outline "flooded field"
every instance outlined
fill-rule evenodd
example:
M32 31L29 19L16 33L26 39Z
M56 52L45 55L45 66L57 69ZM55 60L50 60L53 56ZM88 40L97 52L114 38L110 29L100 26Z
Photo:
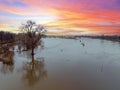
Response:
M75 40L73 39L48 38L47 38L46 37L43 41L45 46L42 50L39 46L35 51L35 61L33 65L32 60L30 56L30 52L25 51L20 53L15 50L15 54L13 60L13 64L6 64L0 63L0 90L120 90L120 44L119 42L115 42L104 40L94 39L84 38ZM16 45L15 48L17 47Z

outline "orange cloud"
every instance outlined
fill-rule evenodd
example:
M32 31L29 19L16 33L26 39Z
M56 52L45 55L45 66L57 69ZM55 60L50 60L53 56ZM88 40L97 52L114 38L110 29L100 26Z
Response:
M6 26L6 24L0 24L0 28Z
M46 26L51 28L63 30L68 30L68 32L71 30L75 31L92 32L100 33L104 32L103 33L107 32L108 34L108 32L110 33L119 32L120 34L119 28L120 30L119 24L120 26L120 18L119 20L120 16L120 13L119 13L112 11L104 11L100 12L102 11L97 11L88 13L84 12L76 12L72 11L60 10L53 9L52 12L55 12L59 17L59 19L57 21L46 23ZM114 28L110 29L112 27ZM108 27L109 25L109 28Z

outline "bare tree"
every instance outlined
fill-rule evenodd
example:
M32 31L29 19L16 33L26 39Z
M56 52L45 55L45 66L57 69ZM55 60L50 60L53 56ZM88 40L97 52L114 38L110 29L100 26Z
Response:
M25 46L27 50L31 50L31 52L32 50L31 55L34 55L34 50L38 45L40 43L41 37L45 34L46 30L45 27L44 27L41 25L39 25L34 22L30 20L29 20L24 24L22 24L21 29L23 33L21 38L23 39L21 40L23 45Z

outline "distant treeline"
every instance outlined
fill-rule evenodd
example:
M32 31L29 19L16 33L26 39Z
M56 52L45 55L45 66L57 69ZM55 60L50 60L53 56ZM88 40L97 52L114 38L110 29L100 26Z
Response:
M58 35L45 35L42 37L51 38L58 38L71 39L76 39L77 36L69 35L65 35L67 36L63 35L59 36L61 35L57 36ZM77 37L82 37L80 36L79 36Z
M83 37L91 38L98 39L102 39L114 41L120 41L120 35L116 35L110 36L106 35L94 36L86 36L80 35L82 36L77 35L79 36L73 35L69 35L63 36L65 35L61 36L49 35L43 35L40 37L46 38L44 37L49 38L62 38L71 39L75 39ZM14 41L16 40L14 39L19 40L18 38L22 38L20 37L24 35L24 33L17 34L17 35L14 33L7 32L3 31L0 31L0 43L5 43L3 42L7 43L8 41L8 43L12 41Z
M0 31L0 41L1 43L9 41L7 42L11 41L14 41L15 39L16 34L8 32Z
M100 36L83 36L81 37L85 37L97 39L102 39L114 41L120 41L120 36L118 35L114 35L110 36L106 35L102 35Z
M54 36L50 35L45 37L52 38L59 38L72 39L77 39L83 37L97 39L101 39L115 41L120 41L120 35L111 35L113 36L105 35L101 35L97 36L99 35L94 36L90 36L84 35L86 36L82 35L81 36L79 35L70 35L62 36L58 36L52 35Z

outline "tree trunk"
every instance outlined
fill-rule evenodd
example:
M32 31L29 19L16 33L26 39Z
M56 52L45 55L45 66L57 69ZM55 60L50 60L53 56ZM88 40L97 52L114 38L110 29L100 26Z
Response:
M31 56L32 55L34 55L34 48L32 48Z
M32 62L34 68L34 55L32 55Z

